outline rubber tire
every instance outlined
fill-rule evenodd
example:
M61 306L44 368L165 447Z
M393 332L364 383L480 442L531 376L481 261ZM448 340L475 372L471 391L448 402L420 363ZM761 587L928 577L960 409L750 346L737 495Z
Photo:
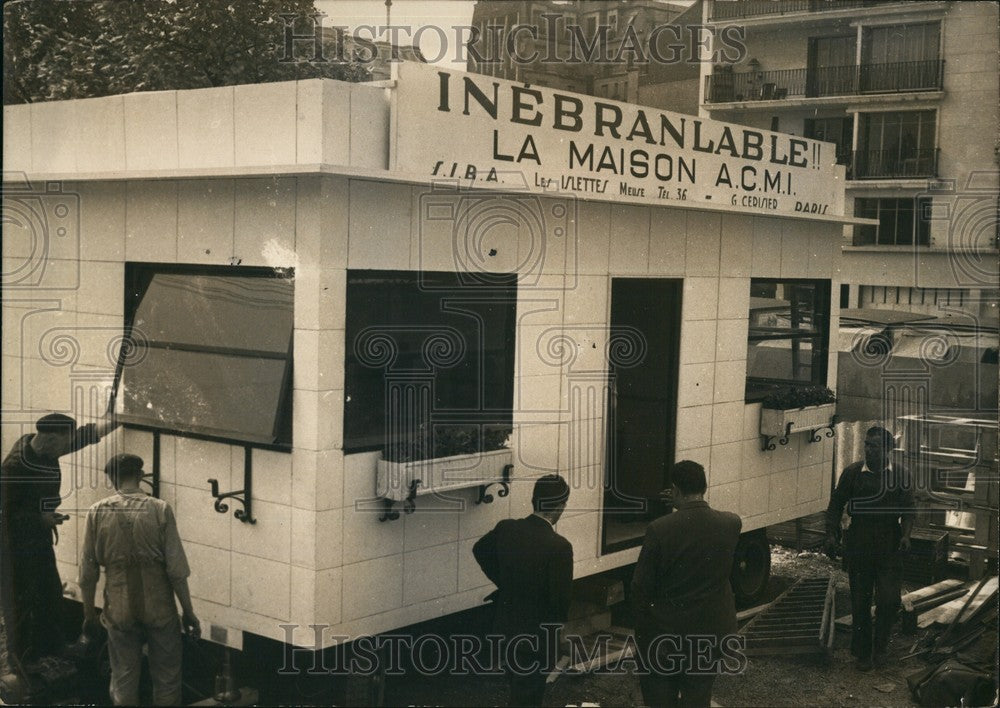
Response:
M771 557L770 548L764 528L741 535L734 556L733 567L731 573L731 585L738 605L747 606L760 599L766 591L770 577Z

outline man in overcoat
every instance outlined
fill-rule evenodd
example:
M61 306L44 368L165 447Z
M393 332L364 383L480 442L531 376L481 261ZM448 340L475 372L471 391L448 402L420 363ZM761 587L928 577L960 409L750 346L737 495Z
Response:
M703 498L707 487L705 469L698 463L685 460L675 464L671 470L674 511L652 522L648 528L632 580L632 594L636 617L636 638L644 664L640 682L645 703L650 706L709 706L712 686L720 664L720 644L724 637L736 631L735 599L730 584L732 564L742 525L740 518L735 514L713 510Z
M571 543L555 531L555 526L566 506L570 491L566 481L557 475L546 475L537 480L532 495L533 513L523 518L502 520L473 546L473 553L484 573L497 587L495 599L495 630L506 638L503 652L512 706L540 706L544 698L546 675L554 669L558 646L554 628L566 622L571 601L573 570L573 552Z

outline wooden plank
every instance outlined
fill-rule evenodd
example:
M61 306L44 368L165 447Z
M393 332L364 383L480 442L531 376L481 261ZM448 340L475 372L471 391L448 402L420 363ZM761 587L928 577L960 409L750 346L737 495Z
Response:
M826 601L823 608L823 612L820 630L818 638L819 641L822 645L830 620L829 614L831 598L833 594L834 582L832 576L827 583Z
M916 603L925 598L930 598L945 592L951 591L964 585L963 581L956 579L947 579L905 594L902 598L903 602L907 600Z
M935 623L946 624L952 621L965 604L974 589L970 588L962 596L952 600L921 615L918 621L918 628L924 628ZM997 591L997 578L994 576L987 581L970 603L970 612L977 608L987 600L989 596Z
M773 603L769 602L758 606L737 612L737 622L741 622L756 616L757 614L770 607Z
M831 622L829 627L826 648L828 655L833 649L833 644L835 633L835 629ZM835 591L831 593L831 601L829 617L832 620L835 615L836 609L835 601L836 595Z

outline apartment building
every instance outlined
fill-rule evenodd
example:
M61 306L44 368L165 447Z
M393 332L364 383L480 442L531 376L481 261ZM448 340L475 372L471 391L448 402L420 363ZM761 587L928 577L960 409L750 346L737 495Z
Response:
M693 94L698 72L696 62L680 62L660 67L660 72L650 72L656 63L642 60L647 54L643 50L655 28L670 24L689 10L688 6L656 0L609 1L603 0L503 0L475 3L472 22L480 35L470 49L467 71L633 103L643 103L640 96L657 94L642 88L652 82L659 84L685 82L669 88L675 98L683 92L685 105L653 103L649 105L693 113L697 106ZM639 51L622 51L623 43L638 47ZM517 30L519 25L538 29Z
M846 212L878 220L878 225L845 227L840 307L908 310L928 315L970 319L997 326L998 62L998 5L993 2L874 2L867 0L707 1L703 18L716 36L726 24L743 27L746 53L738 63L703 63L700 115L823 140L836 144L838 162L847 167Z

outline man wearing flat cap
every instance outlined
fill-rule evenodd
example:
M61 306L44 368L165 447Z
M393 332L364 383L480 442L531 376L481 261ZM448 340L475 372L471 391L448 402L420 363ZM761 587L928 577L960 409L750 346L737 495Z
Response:
M167 502L147 495L138 487L143 474L141 457L129 454L118 454L107 463L105 471L115 486L115 494L94 504L88 512L80 568L79 582L83 596L85 632L90 632L96 622L95 595L101 567L105 569L104 603L100 621L108 632L109 655L112 672L110 694L115 705L137 705L139 701L139 683L144 643L146 647L153 688L153 700L156 705L181 705L182 630L195 637L200 636L200 623L193 610L187 579L190 571L179 536L173 511ZM178 618L175 596L182 606L183 619Z
M9 649L18 664L46 655L61 653L65 646L61 620L62 585L58 573L53 545L57 526L69 517L59 513L61 477L59 458L98 441L118 425L113 419L77 427L74 418L53 412L36 421L36 432L20 437L0 466L0 545L3 611Z

